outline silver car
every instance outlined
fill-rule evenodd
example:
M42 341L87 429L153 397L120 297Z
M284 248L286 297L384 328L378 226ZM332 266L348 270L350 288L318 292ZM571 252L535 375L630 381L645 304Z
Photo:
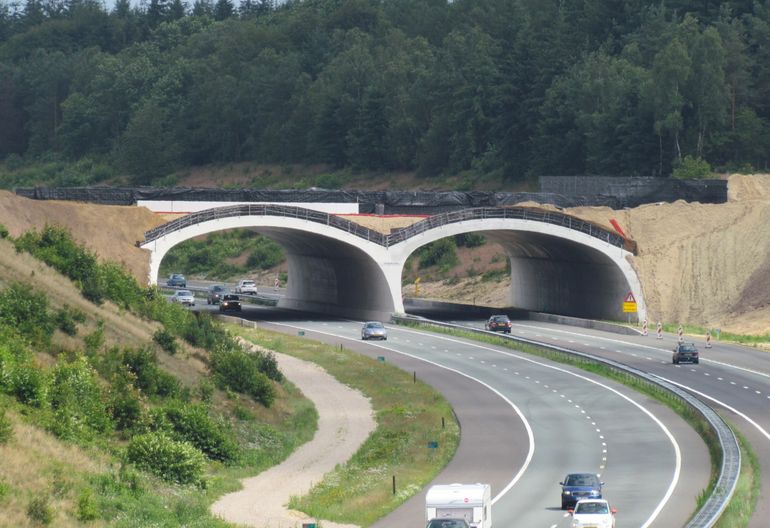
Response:
M171 302L189 306L195 306L195 300L194 296L192 292L188 290L178 290L171 296Z
M387 340L387 330L381 322L375 321L364 322L361 333L361 339L363 340L376 339Z

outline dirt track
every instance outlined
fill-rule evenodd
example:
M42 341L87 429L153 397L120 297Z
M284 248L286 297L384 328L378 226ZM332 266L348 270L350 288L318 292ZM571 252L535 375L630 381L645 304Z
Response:
M315 483L320 482L325 474L352 457L376 426L369 400L360 393L342 384L315 364L300 360L284 354L274 353L280 369L314 404L319 414L318 429L313 439L300 447L284 462L265 471L256 476L242 480L243 489L220 498L211 508L213 514L233 523L262 528L300 528L303 522L312 522L311 518L301 512L290 510L285 507L291 497L306 494ZM324 528L358 528L354 525L339 524L323 520Z

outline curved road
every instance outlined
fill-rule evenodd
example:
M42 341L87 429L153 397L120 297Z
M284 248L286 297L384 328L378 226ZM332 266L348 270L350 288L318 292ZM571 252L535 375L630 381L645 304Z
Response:
M704 444L684 422L666 408L617 384L573 369L501 348L390 325L388 342L361 342L359 322L328 320L247 306L242 316L260 320L260 326L290 333L303 329L307 337L346 346L375 358L380 356L436 387L448 398L460 421L463 435L456 456L434 482L491 482L494 498L493 516L494 526L567 527L570 519L559 507L559 482L568 471L599 472L606 483L605 495L618 510L618 526L682 526L695 508L695 499L707 483L710 465ZM424 520L424 491L408 501L399 509L372 526L378 528L417 525Z

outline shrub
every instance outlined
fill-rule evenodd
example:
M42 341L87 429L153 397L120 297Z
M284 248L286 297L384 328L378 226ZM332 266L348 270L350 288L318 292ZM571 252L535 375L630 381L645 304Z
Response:
M9 234L9 232L6 227L2 224L0 224L0 239L4 239L8 238Z
M469 248L478 247L485 244L486 240L484 236L476 233L465 233L461 234L455 235L455 242L458 247L465 247Z
M285 260L282 248L276 242L264 237L259 237L256 241L256 246L249 255L247 259L247 264L250 268L269 269L279 264Z
M7 288L0 292L0 325L5 325L14 329L21 335L38 344L49 345L51 335L54 329L53 320L49 311L48 300L45 294L34 291L30 285L14 282Z
M175 338L169 331L164 328L156 331L153 336L153 341L161 347L165 351L172 355L176 354L178 350L178 346Z
M6 415L6 409L0 409L0 444L6 444L13 436L14 432L12 424Z
M121 430L127 430L132 429L135 425L141 421L143 414L143 408L141 398L137 390L134 385L135 377L129 373L126 372L116 375L113 381L108 406L109 412L115 424L116 429Z
M171 438L163 432L151 432L142 435L138 435L132 438L128 446L126 453L127 460L139 468L147 471L167 481L182 484L201 483L205 460L203 454L189 443L176 441Z
M215 388L212 382L208 379L202 379L198 386L198 396L201 401L205 403L211 403L213 399L214 390Z
M230 430L226 427L213 421L209 415L206 407L202 405L187 405L180 402L174 402L156 411L155 416L162 412L159 426L164 427L169 427L172 434L176 439L189 442L211 459L227 462L235 461L238 456L238 447Z
M53 521L54 511L50 505L48 497L44 495L36 495L30 502L27 508L27 514L30 519L38 523L45 525L49 525Z
M128 371L135 376L135 386L146 394L151 396L156 395L163 397L172 396L178 394L179 390L179 382L170 374L163 371L158 367L155 352L147 348L141 348L137 349L126 349L123 353L122 362Z
M449 268L457 263L456 247L454 239L450 237L435 241L422 247L418 250L419 260L419 267L422 269L434 266L439 266L443 268Z
M12 371L10 392L21 402L30 405L38 407L43 407L47 400L47 388L46 377L44 373L30 362L24 362L14 366Z
M83 355L71 362L61 361L51 370L49 390L49 400L55 416L50 428L58 436L62 438L73 439L77 438L81 439L93 437L93 432L101 433L111 429L113 425L109 416L102 392L97 380L96 373Z
M88 521L95 520L98 516L97 504L92 491L90 488L85 488L79 493L77 504L77 518L81 521Z
M275 391L269 378L260 371L260 357L248 354L236 346L228 346L221 344L211 354L210 367L215 378L219 385L250 396L256 401L268 407L273 403L275 396Z
M105 339L104 336L104 320L99 320L97 324L97 328L91 333L84 337L85 352L90 358L97 354L104 344Z
M691 156L685 156L684 158L675 162L672 174L673 177L677 179L704 179L713 177L712 169L709 163L701 158L695 158Z
M77 334L77 323L78 319L84 320L83 312L73 311L70 307L65 305L65 306L56 312L54 316L54 320L58 328L67 335L73 336Z

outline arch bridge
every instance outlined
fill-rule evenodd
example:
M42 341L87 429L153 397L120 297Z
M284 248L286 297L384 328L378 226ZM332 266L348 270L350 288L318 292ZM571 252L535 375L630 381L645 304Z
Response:
M156 285L161 261L170 249L183 241L216 231L246 228L277 241L286 254L289 270L286 294L277 306L362 319L382 319L393 313L403 313L402 272L408 257L421 246L445 237L467 233L478 233L503 247L510 261L511 279L509 306L526 310L597 319L623 320L622 303L628 292L632 292L637 302L639 320L647 316L640 283L629 259L636 251L635 244L614 232L562 213L525 207L472 208L431 216L408 227L384 234L332 214L291 206L267 204L241 204L214 208L190 214L146 232L140 247L151 251L149 283Z

